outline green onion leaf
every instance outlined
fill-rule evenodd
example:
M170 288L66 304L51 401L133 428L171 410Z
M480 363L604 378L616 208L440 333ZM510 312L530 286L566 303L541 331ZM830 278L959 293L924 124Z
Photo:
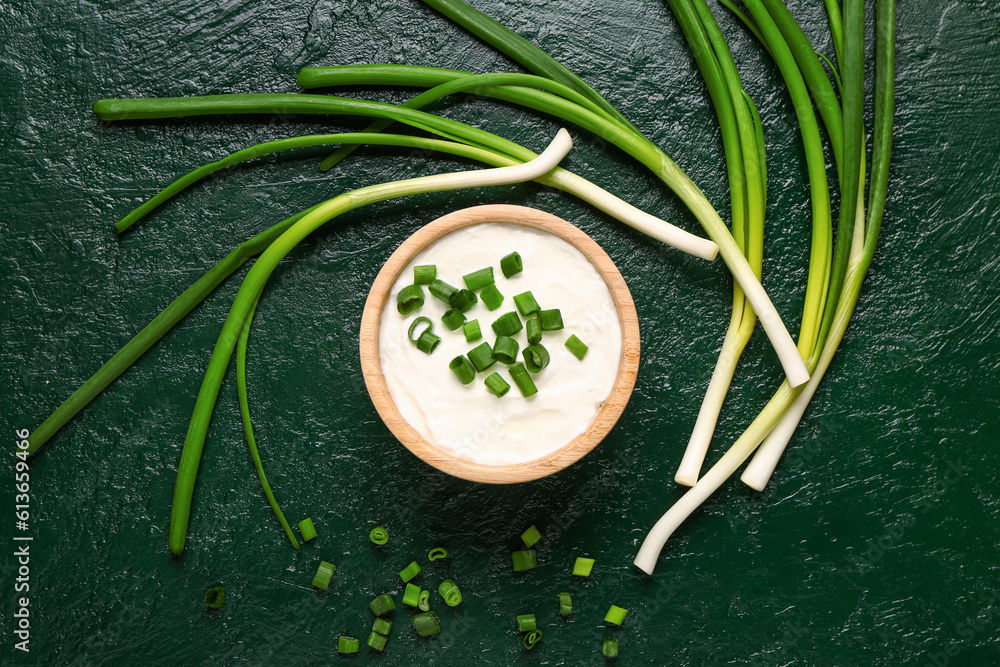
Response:
M479 325L478 320L471 320L463 323L463 332L465 336L466 342L473 342L482 338L482 334Z
M429 590L424 589L420 591L418 599L417 607L422 611L429 611L430 607L429 602L430 594Z
M444 314L441 319L449 331L454 331L463 325L466 319L464 314L459 308L449 308Z
M330 582L335 570L335 565L326 561L321 561L316 573L312 581L312 585L323 590L328 590Z
M529 290L513 297L514 302L519 312L524 316L528 316L538 312L541 308Z
M453 607L459 605L462 599L461 591L454 581L446 578L439 586L439 592L447 605Z
M338 639L338 652L342 654L347 654L356 653L359 651L360 641L356 638L345 636L340 636Z
M487 267L462 276L468 290L477 291L495 283L495 281L492 267Z
M369 636L366 644L377 652L382 652L387 644L387 637L376 632L372 631Z
M493 355L496 360L509 365L516 362L519 345L516 340L505 335L499 335L496 340L493 346Z
M477 372L483 372L494 364L496 360L491 347L488 342L485 342L468 352L467 356L475 368Z
M375 545L383 545L387 543L389 539L389 535L386 528L380 526L374 528L370 531L369 538Z
M559 330L563 328L563 324L560 309L551 309L549 310L540 310L538 315L541 331L548 331Z
M440 342L441 338L427 329L420 336L416 343L418 349L424 353L431 354Z
M415 561L410 563L410 564L398 574L404 583L409 581L418 574L420 573L421 569L418 563Z
M505 277L509 278L514 275L521 272L523 269L522 261L520 255L516 252L514 252L502 258L500 263L502 272Z
M533 630L524 635L523 644L526 650L532 650L534 647L540 640L543 634L541 630Z
M418 605L421 592L421 588L415 584L407 583L404 592L402 600L402 604L413 607L417 607Z
M464 356L459 355L449 363L449 367L463 385L467 385L474 381L476 372L475 369L469 361Z
M449 303L451 307L457 309L463 313L467 312L475 306L478 300L475 294L471 290L465 289L460 289L453 292L449 298Z
M432 561L440 559L447 558L448 554L447 548L439 547L434 547L428 554L428 560Z
M531 547L538 542L541 537L540 533L534 524L532 525L521 534L521 538L527 548Z
M512 562L514 571L520 571L537 568L537 552L534 550L520 550L512 552Z
M480 298L489 311L493 311L500 307L504 299L503 295L495 285L488 285L480 294Z
M590 558L578 557L575 561L572 574L576 576L589 577L592 571L595 560Z
M421 265L414 267L414 283L418 285L429 285L436 280L436 265Z
M567 616L572 613L572 601L569 593L564 592L558 594L560 609L560 615Z
M569 337L565 342L565 345L570 352L580 360L583 360L589 348L574 334Z
M524 397L529 397L537 393L537 388L532 379L529 373L520 362L510 367L510 375ZM531 544L526 545L531 547Z
M542 333L538 319L534 317L526 320L525 325L528 345L533 345L539 343L542 339Z
M533 373L537 373L548 365L550 357L545 347L540 344L532 344L525 348L523 352L523 356L527 370Z
M436 613L429 611L416 614L411 617L412 624L419 636L425 637L440 633L440 620Z
M489 391L498 397L504 396L509 391L510 386L502 377L499 373L494 372L485 379L485 385Z
M422 288L418 285L409 285L401 289L397 296L397 309L400 314L405 316L424 305L424 297Z
M522 330L523 327L520 319L515 311L511 311L506 313L492 323L492 327L495 334L499 336L513 336Z
M537 625L536 618L534 614L517 615L518 631L521 632L530 632L537 629Z
M610 636L605 636L602 642L602 655L607 658L617 658L619 655L619 643L617 639Z
M429 318L421 316L416 318L411 324L408 331L408 339L415 344L417 344L421 334L432 329L433 324ZM426 329L422 329L420 333L415 338L414 333L417 328L420 324L425 324L427 325Z
M383 616L396 608L393 598L388 594L382 594L370 602L370 608L376 616Z
M378 616L373 623L373 631L381 635L388 637L392 626L392 621Z
M629 611L612 604L604 618L605 622L621 626L625 618Z
M428 287L430 293L434 296L440 299L448 304L452 295L457 289L439 279L435 279Z
M226 597L224 587L213 587L207 591L204 600L206 607L213 609L218 609L224 606Z
M298 528L304 542L308 542L318 536L311 518L307 518L298 523Z

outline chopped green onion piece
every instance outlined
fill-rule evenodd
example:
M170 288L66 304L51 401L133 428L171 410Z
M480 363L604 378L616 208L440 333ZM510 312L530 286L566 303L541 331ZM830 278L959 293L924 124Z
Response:
M383 545L387 543L389 539L389 535L386 528L380 526L373 528L370 532L369 537L372 542L377 545Z
M514 571L521 571L531 569L537 567L537 552L534 550L521 550L512 552L512 561Z
M410 564L398 574L404 583L409 581L418 574L420 573L421 569L418 563L415 561L410 563Z
M514 302L519 312L524 316L528 316L538 312L541 308L529 290L513 297Z
M499 397L503 396L509 391L510 386L502 377L499 373L494 372L485 379L485 385L489 391Z
M407 583L404 592L402 600L402 604L413 607L418 605L419 598L421 591L420 587L411 583Z
M493 346L493 354L496 360L508 365L516 362L519 345L516 340L505 335L501 335L497 337Z
M416 614L411 617L411 621L419 636L425 637L436 634L440 632L440 620L436 613L429 611Z
M378 616L373 623L373 631L381 635L388 637L392 626L392 621Z
M482 334L479 325L478 320L471 320L463 323L463 332L465 336L466 342L473 342L482 338Z
M518 629L519 632L530 632L537 629L537 625L536 618L534 614L517 615Z
M400 314L405 316L424 305L424 297L422 288L418 285L408 285L400 290L397 296L397 309Z
M542 333L538 319L534 317L526 320L525 325L527 337L527 341L530 346L539 343L542 339Z
M430 607L429 603L430 595L430 591L425 589L420 591L417 607L422 611L429 611Z
M381 652L383 651L387 643L387 637L376 632L372 631L369 636L367 641L367 645L376 651Z
M560 615L567 616L572 613L572 601L569 593L564 592L558 594L560 610Z
M534 648L534 647L542 637L543 634L541 630L534 630L529 632L524 636L523 643L525 649L530 650Z
M526 547L530 548L531 547L538 542L541 537L540 533L534 524L532 525L522 533L521 537Z
M450 331L454 331L463 325L466 320L464 313L460 309L452 308L447 310L441 318L446 328Z
M509 368L510 374L514 382L517 386L523 397L530 397L538 392L537 388L532 379L529 373L521 363L517 363ZM531 546L529 543L527 546Z
M427 329L420 336L416 343L418 349L424 353L431 354L440 342L441 338Z
M431 294L436 297L447 303L449 303L451 295L456 291L456 288L446 283L439 279L435 279L429 286L428 288Z
M418 285L430 285L436 278L436 265L420 265L414 267L414 283Z
M204 600L206 607L213 609L217 609L223 607L226 598L224 587L213 587L207 591Z
M491 347L488 342L485 342L468 352L467 356L475 368L477 372L483 372L494 364L496 360Z
M628 612L629 611L612 604L604 618L604 621L610 623L621 626Z
M576 576L589 577L592 571L595 560L590 558L578 557L575 561L572 574Z
M449 367L463 385L470 384L475 378L476 373L475 369L469 361L464 356L459 355L449 363Z
M442 547L436 547L428 553L428 560L432 561L445 558L448 556L448 550Z
M316 573L312 581L312 585L323 590L328 590L330 582L335 570L335 565L326 561L321 561Z
M347 654L356 653L359 651L360 641L356 638L345 636L340 636L338 639L338 652L342 654Z
M502 258L500 264L502 272L507 279L514 275L521 272L523 269L522 261L520 255L516 252L514 252Z
M462 276L468 289L474 291L482 289L495 283L495 281L492 267L487 267Z
M453 308L457 309L463 313L467 312L473 308L478 301L476 294L467 289L461 289L456 291L449 297L449 303Z
M409 340L415 344L417 344L420 336L425 332L431 331L433 324L429 318L422 316L414 319L409 328L408 335ZM418 334L415 338L414 333L418 326L425 323L427 325L426 329L421 330L420 334Z
M495 334L499 336L512 336L521 331L523 327L520 319L515 311L511 311L506 313L492 323L492 327Z
M607 658L617 658L619 655L619 643L617 639L610 636L605 636L602 642L602 655Z
M570 352L580 360L583 360L589 348L575 334L572 335L566 340L565 345Z
M524 359L527 370L533 373L537 373L549 364L550 356L545 347L540 344L532 344L525 348L523 352Z
M439 592L447 605L453 607L461 603L462 597L461 591L454 581L446 578L439 586Z
M395 603L392 597L388 594L382 594L370 602L370 607L373 613L377 616L382 616L395 609Z
M563 329L563 322L561 317L561 313L559 309L553 309L549 310L540 310L538 314L539 321L542 331L551 331Z
M493 311L500 307L504 299L503 295L495 285L489 285L480 294L480 298L489 311Z
M307 542L318 536L311 518L306 518L297 525L302 538L303 542Z

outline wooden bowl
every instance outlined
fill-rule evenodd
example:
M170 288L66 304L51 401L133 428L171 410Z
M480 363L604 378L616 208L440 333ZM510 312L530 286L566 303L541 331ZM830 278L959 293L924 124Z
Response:
M534 480L560 471L589 453L608 433L622 414L633 389L638 367L640 344L638 321L632 297L622 276L613 262L598 244L582 231L565 220L540 210L514 205L484 205L459 210L434 220L414 233L397 248L376 277L365 304L360 331L360 352L362 369L367 388L378 413L395 437L415 455L437 469L460 478L477 482L504 484ZM440 448L425 439L402 417L387 387L381 365L379 334L382 314L390 298L392 288L400 274L417 254L441 237L462 228L487 222L520 225L551 233L570 243L587 257L607 284L616 307L623 338L618 372L611 393L589 427L580 435L556 451L537 459L518 464L492 465L468 461Z

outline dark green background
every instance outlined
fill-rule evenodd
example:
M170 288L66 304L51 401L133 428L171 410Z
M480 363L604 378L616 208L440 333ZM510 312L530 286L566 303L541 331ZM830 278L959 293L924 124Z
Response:
M370 627L369 598L399 588L395 572L439 543L453 556L422 580L434 585L446 571L466 592L462 607L442 613L445 633L429 642L414 638L402 611L384 656L362 651L357 664L598 664L603 613L612 602L632 611L620 632L622 665L987 665L1000 663L998 557L998 287L1000 15L993 1L900 2L896 147L882 241L844 345L768 489L756 494L733 479L671 539L652 579L631 565L639 540L681 491L671 482L729 318L730 281L723 265L680 256L560 193L526 185L390 201L346 216L305 242L277 271L260 306L249 353L250 393L268 473L289 518L313 517L321 536L296 556L285 541L260 492L240 430L233 380L226 381L205 452L186 552L180 561L167 556L166 535L175 469L196 390L238 281L227 283L52 441L32 464L31 655L13 651L14 560L0 556L0 664L328 664L340 633L364 637ZM0 232L2 423L8 453L17 428L32 428L176 295L240 240L315 202L353 187L466 166L373 148L327 177L315 171L323 150L303 151L227 172L185 194L119 239L111 224L180 173L258 141L363 123L295 118L233 118L99 125L88 110L96 97L296 91L295 70L306 65L397 61L495 72L513 65L415 1L42 3L0 3ZM601 447L572 468L545 480L508 488L472 484L439 474L402 449L379 420L360 378L357 335L363 299L382 262L407 235L435 216L490 201L536 206L571 220L593 236L617 262L634 295L644 344L635 395L618 425ZM706 93L671 14L659 0L491 1L475 4L550 52L604 93L689 172L725 216L728 205L720 141ZM763 114L769 150L770 192L765 283L790 327L797 327L804 287L809 220L805 173L792 112L775 70L733 21L719 13L747 85ZM697 228L672 195L621 153L574 129L578 147L564 164L657 215ZM776 360L759 329L733 384L712 458L748 424L781 378ZM558 126L553 121L468 96L435 109L541 149ZM508 556L520 531L533 522L545 533L537 572L513 577ZM821 1L791 5L819 49L831 55ZM1 481L0 554L13 551L11 455ZM534 653L523 652L513 618L534 611L547 634ZM318 595L308 586L320 557L339 565L331 592ZM203 591L221 582L231 597L220 614L202 612ZM571 580L572 559L585 553L598 560L591 580ZM570 591L579 610L567 623L558 618L555 593ZM365 537L375 523L389 526L393 542L376 551ZM396 101L403 94L359 90L349 93Z

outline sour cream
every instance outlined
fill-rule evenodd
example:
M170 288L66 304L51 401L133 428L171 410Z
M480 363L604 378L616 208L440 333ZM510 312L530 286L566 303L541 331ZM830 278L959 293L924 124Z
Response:
M413 258L394 285L381 319L379 353L386 385L402 417L429 442L463 459L486 465L518 464L553 453L587 430L612 392L622 353L622 332L611 292L594 266L578 249L554 234L514 224L483 223L447 234ZM499 361L466 385L462 385L447 364L454 357L465 354L485 341L493 345L496 337L490 325L503 314L516 309L512 296L530 290L542 309L560 309L565 329L544 332L541 343L550 354L550 364L532 377L539 393L525 399L511 378L507 366ZM477 319L484 338L467 343L461 328L449 332L440 319L448 305L425 290L425 304L405 318L396 311L396 295L404 287L413 283L413 266L436 264L437 278L457 288L466 287L461 276L492 265L496 284L505 301L492 313L480 301L466 315L467 320ZM429 318L441 342L431 355L422 352L406 338L411 322L421 316ZM515 250L522 258L524 271L507 279L500 269L500 259ZM496 370L512 386L504 397L495 397L485 386L484 379ZM563 344L574 333L590 348L582 361L576 358ZM519 360L527 342L525 329L513 337L519 344Z

